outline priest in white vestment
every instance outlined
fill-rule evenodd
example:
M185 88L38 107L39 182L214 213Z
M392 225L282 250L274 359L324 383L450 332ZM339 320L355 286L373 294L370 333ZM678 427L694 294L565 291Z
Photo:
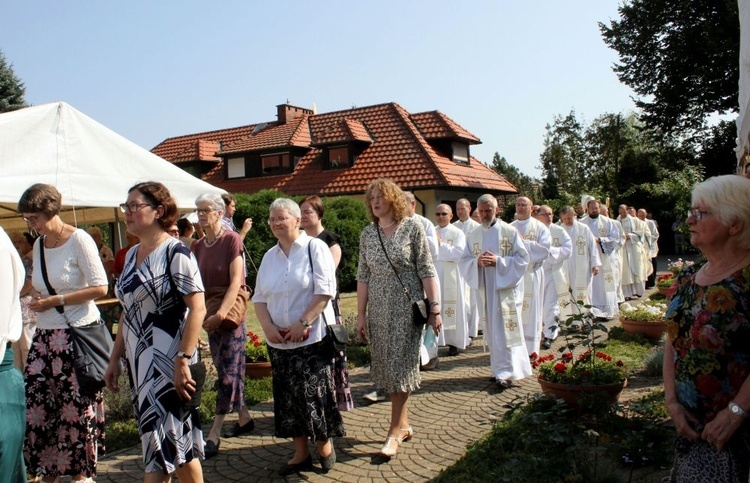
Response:
M573 251L566 264L567 268L567 277L569 285L571 298L560 300L560 318L564 320L580 311L585 312L589 310L576 302L580 302L584 305L592 305L591 296L593 278L600 272L602 263L600 255L601 251L590 229L576 218L576 211L568 205L560 210L559 215L562 222L562 227L570 237L573 245ZM577 322L572 326L580 328L581 323Z
M523 336L523 325L520 317L523 300L523 277L529 262L529 256L520 233L514 228L496 217L497 201L492 195L486 194L479 197L478 204L482 225L470 232L464 254L460 262L460 268L468 285L479 291L479 310L486 315L486 324L484 328L484 337L489 347L492 377L501 389L509 388L513 381L532 375L531 367Z
M468 321L466 315L466 284L458 267L458 263L463 255L466 247L466 237L460 229L450 224L452 216L452 208L446 204L440 204L436 209L435 214L437 222L436 228L438 244L438 254L435 266L439 281L443 328L438 337L438 346L449 346L448 356L454 356L471 344L468 328Z
M658 240L659 236L658 226L654 220L647 218L647 211L641 208L637 212L637 218L645 223L649 230L649 236L647 236L647 242L649 250L649 257L651 264L651 275L647 278L646 285L646 289L654 287L657 273Z
M452 224L463 231L465 236L468 236L469 232L481 224L471 217L472 210L470 200L463 198L456 201L456 209L458 220ZM478 335L479 327L484 323L479 321L479 312L476 307L477 293L467 285L465 299L467 306L466 311L468 323L469 336L475 339Z
M541 205L538 209L535 217L549 229L551 241L549 255L543 263L544 278L543 299L543 340L541 345L542 349L549 349L559 333L560 323L560 300L567 301L570 297L566 262L571 255L573 245L570 237L563 228L554 224L554 213L551 207L547 205Z
M530 262L524 277L524 294L522 316L524 327L524 333L528 354L538 353L540 349L543 317L543 298L544 274L542 266L550 251L550 237L548 228L543 224L531 216L532 201L526 197L519 197L516 202L516 219L510 224L518 229L524 239L524 244L529 254Z
M434 264L437 261L438 247L437 235L434 226L431 221L423 216L416 213L416 199L412 192L404 192L409 212L409 216L420 221L424 229L429 250ZM427 324L422 336L422 347L420 351L420 362L423 370L428 370L433 369L437 366L438 360L438 344L437 337ZM439 284L437 278L435 282Z
M595 239L602 262L602 268L599 274L593 277L592 288L592 315L598 318L610 319L616 316L618 312L618 308L615 279L613 269L615 265L615 258L620 242L620 233L617 222L600 215L599 202L593 199L587 202L587 217L582 220L590 230Z
M645 283L650 271L650 266L646 242L646 235L650 237L650 233L645 223L628 213L628 207L622 203L618 208L619 215L617 219L620 223L625 234L625 243L622 253L623 264L621 270L622 289L625 300L643 296L645 289Z

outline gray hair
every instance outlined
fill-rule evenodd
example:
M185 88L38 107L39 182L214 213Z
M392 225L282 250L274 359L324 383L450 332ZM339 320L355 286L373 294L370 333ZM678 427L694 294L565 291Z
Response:
M728 225L738 221L742 223L742 229L738 236L738 240L742 248L750 248L750 180L741 176L732 174L712 177L694 186L692 194L692 204L700 203L705 205L723 224Z
M574 208L573 207L568 205L569 206L563 206L559 211L559 216L565 215L566 214L570 212L575 212Z
M223 200L221 195L217 194L209 193L205 193L198 196L195 201L195 205L198 206L199 204L206 203L210 205L213 210L218 211L225 212L225 204Z
M498 204L498 202L494 195L488 194L483 194L478 198L477 202L477 206L480 204L484 204L488 203L492 204L493 207L497 208Z
M296 218L301 218L301 211L299 206L296 202L291 199L287 198L277 198L270 204L269 209L269 213L275 210L279 209L283 209L287 210L290 214Z

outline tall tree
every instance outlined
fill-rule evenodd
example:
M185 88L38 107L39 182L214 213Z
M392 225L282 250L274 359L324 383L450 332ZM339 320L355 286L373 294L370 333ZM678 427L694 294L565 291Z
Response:
M523 195L531 197L535 194L535 187L539 187L539 181L520 171L517 167L510 164L505 157L501 157L497 151L493 156L491 168L515 186L518 190L519 195Z
M25 89L23 82L15 74L11 65L8 64L2 51L0 51L0 112L6 112L16 110L27 106L24 99Z
M620 19L611 21L610 25L598 23L606 45L618 52L620 63L613 67L621 82L630 87L640 97L635 103L643 111L641 118L647 126L683 137L701 130L710 114L736 112L738 91L739 25L737 0L627 0L618 8Z
M552 124L548 124L545 128L544 150L540 157L543 183L542 192L545 199L564 199L577 192L581 189L581 176L586 152L583 126L576 118L575 114L572 110L567 116L556 115Z

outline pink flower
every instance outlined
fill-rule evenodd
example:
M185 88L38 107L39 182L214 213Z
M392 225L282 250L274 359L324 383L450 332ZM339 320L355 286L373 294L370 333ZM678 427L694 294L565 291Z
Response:
M71 427L69 432L70 440L71 441L76 442L74 441L78 441L80 434L79 430L75 427Z
M78 422L80 418L76 407L73 402L69 402L64 405L61 412L61 416L63 420L67 422L72 423Z
M67 334L62 330L54 330L49 340L49 347L51 351L58 354L66 350L68 345L68 341Z
M52 452L52 458L49 460L50 464L56 466L59 472L63 473L70 468L71 456L68 450L61 449Z
M46 417L46 413L43 405L33 405L32 407L27 409L27 424L31 427L40 428L45 425Z
M63 362L62 361L59 357L56 357L52 362L52 372L53 376L58 376L62 371Z
M27 366L27 370L29 375L36 375L41 374L45 367L44 361L41 359L35 359Z
M711 350L715 350L723 347L723 342L720 335L716 329L716 328L711 325L706 325L701 328L699 335L700 346L705 349Z

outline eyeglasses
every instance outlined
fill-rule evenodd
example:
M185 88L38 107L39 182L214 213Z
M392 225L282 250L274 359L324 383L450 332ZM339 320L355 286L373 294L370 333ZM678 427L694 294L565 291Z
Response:
M542 216L551 216L549 217L553 216L553 213L540 213L537 215Z
M309 210L304 210L300 213L307 215L311 215L315 213L316 213L316 211L311 209Z
M436 216L449 216L449 213L435 213Z
M39 219L39 215L31 215L27 217L26 216L22 216L22 219L28 224L35 224Z
M282 223L283 223L291 217L280 217L278 218L269 218L268 221L269 224Z
M123 213L128 213L132 214L138 211L142 208L146 206L153 207L153 205L146 203L129 202L131 203L120 203L119 207Z
M205 209L196 209L196 213L199 215L206 215L211 213L215 211L213 208L209 208Z
M708 211L703 211L698 208L692 208L688 210L687 215L688 219L691 215L695 218L696 221L701 221L705 216L706 215L712 214L712 212Z

